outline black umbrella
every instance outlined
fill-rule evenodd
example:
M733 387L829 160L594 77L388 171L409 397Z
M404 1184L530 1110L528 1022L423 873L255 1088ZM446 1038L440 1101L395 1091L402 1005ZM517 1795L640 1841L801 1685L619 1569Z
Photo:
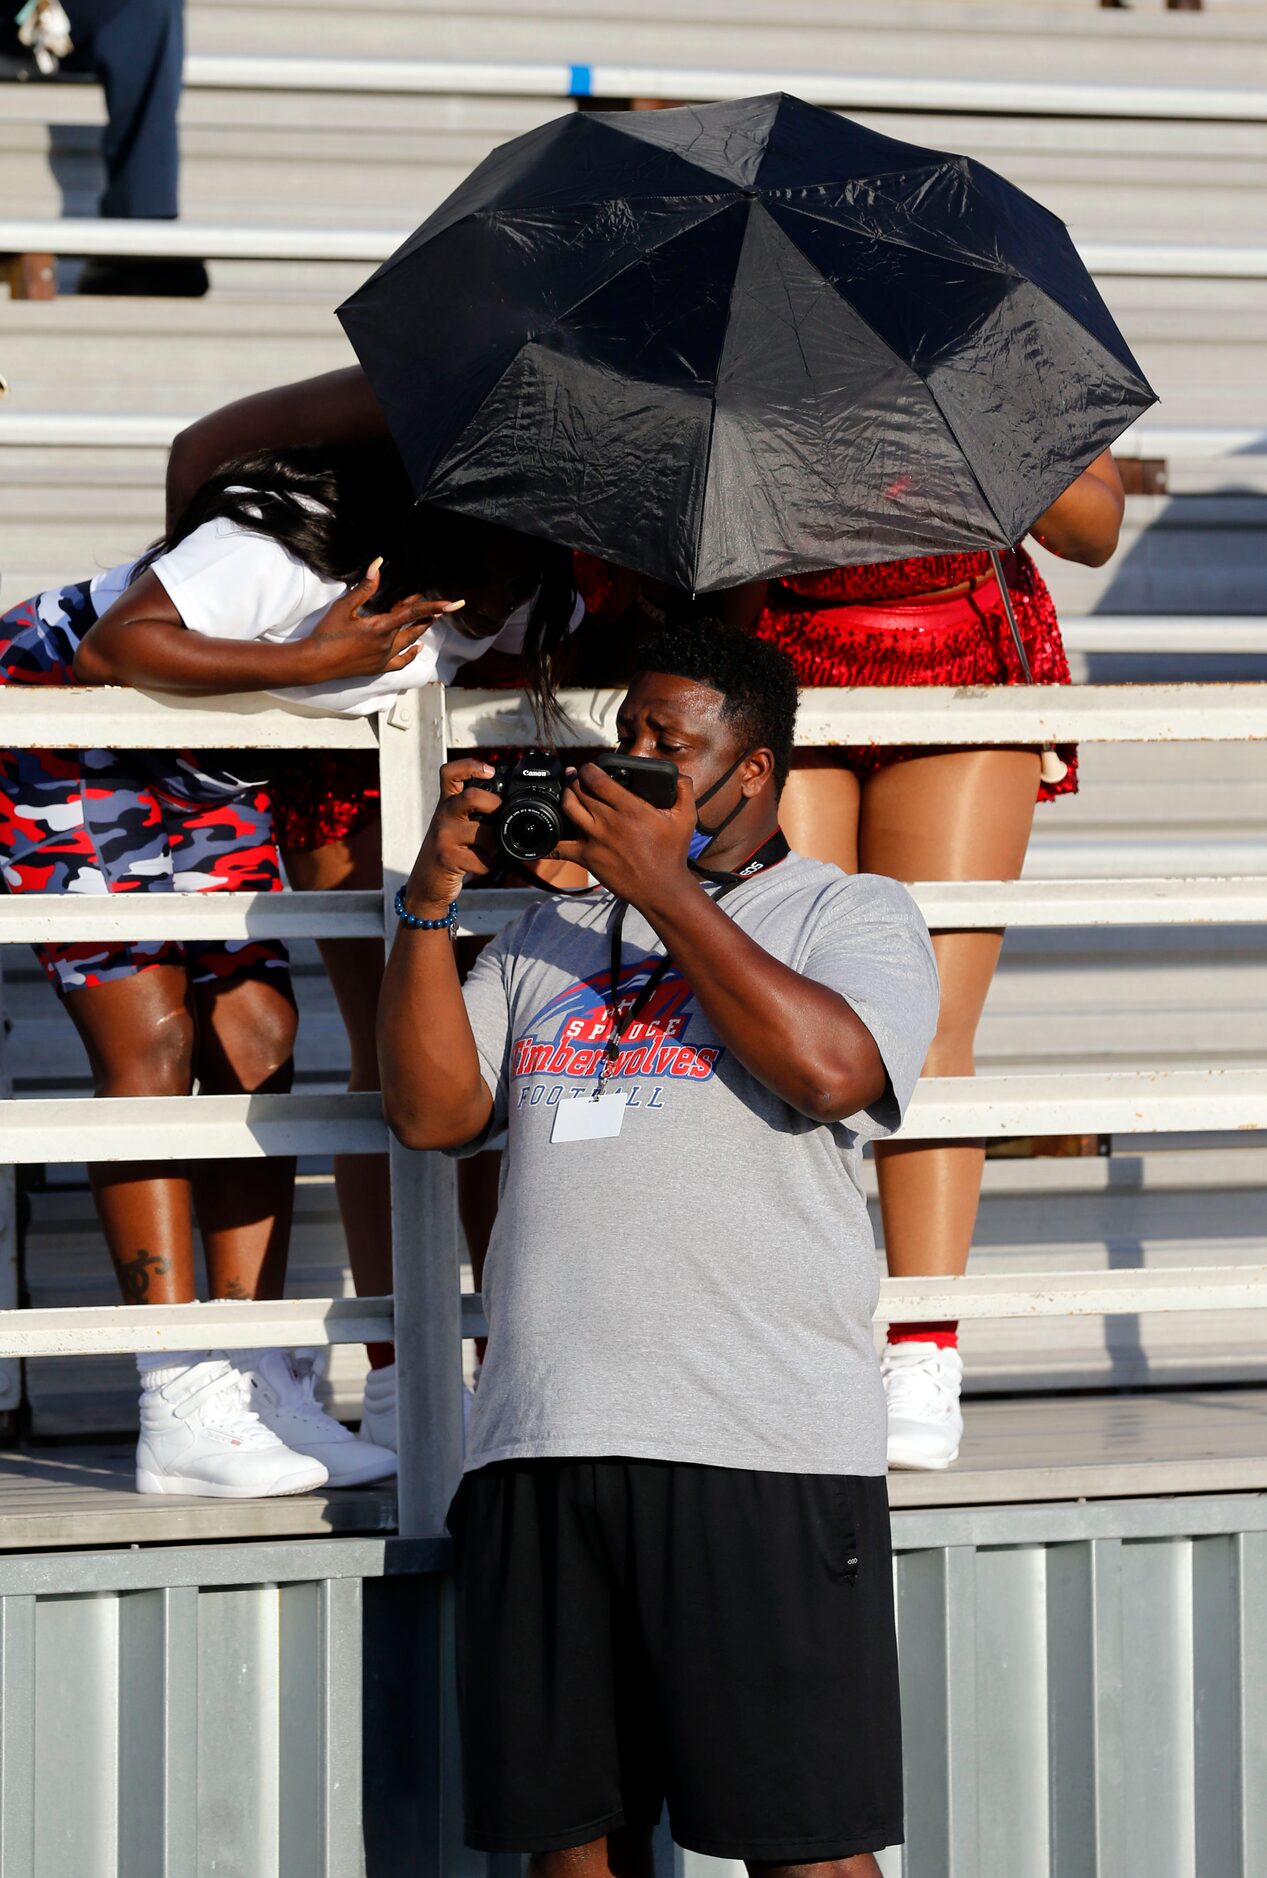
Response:
M1017 542L1059 493L1155 399L1058 218L976 161L896 142L792 97L775 95L699 107L564 116L497 149L339 311L421 498L575 546L697 592L794 571Z

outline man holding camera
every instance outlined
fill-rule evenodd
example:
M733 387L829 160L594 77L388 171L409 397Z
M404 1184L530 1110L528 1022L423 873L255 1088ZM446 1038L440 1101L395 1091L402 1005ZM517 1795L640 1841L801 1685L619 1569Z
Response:
M870 1326L878 1276L859 1172L861 1144L896 1129L934 1031L938 988L927 931L904 888L792 855L778 828L778 799L791 757L797 691L789 663L774 646L709 624L655 640L617 718L627 782L648 757L679 771L672 807L659 808L590 763L568 782L562 804L575 833L558 848L602 883L597 891L544 901L504 929L460 986L449 937L463 880L490 868L491 767L471 760L445 766L442 798L406 890L379 1018L384 1100L393 1131L409 1146L471 1152L508 1133L501 1205L483 1282L490 1340L469 1430L466 1475L450 1516L457 1546L459 1659L468 1841L479 1850L532 1852L539 1878L644 1878L663 1800L678 1843L765 1872L872 1878L876 1850L901 1840L901 1755L885 1471L885 1410Z

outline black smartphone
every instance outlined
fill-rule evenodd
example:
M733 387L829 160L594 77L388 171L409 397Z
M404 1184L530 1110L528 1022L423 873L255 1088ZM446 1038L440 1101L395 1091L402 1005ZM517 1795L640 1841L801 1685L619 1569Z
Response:
M660 809L670 809L675 803L679 771L672 762L663 758L645 758L613 752L603 752L590 759L597 767L619 784L650 805Z

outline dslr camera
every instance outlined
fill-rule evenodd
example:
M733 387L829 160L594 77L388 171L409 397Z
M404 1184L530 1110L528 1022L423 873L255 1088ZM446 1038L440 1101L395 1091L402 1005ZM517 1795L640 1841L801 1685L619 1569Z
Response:
M559 756L538 752L528 752L494 762L494 777L473 779L465 786L492 792L501 798L501 809L487 818L501 859L512 864L535 862L552 854L560 842L574 838L577 831L563 809L563 793L567 778L567 767ZM611 778L654 807L669 809L676 799L678 771L668 759L626 756L616 752L602 752L591 760Z

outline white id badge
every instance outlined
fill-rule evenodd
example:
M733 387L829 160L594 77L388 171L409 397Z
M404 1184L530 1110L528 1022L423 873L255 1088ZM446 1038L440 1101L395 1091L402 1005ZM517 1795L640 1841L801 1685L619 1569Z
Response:
M562 1099L556 1108L551 1137L552 1144L617 1137L620 1132L627 1097L623 1092L611 1092L594 1097L589 1094Z

